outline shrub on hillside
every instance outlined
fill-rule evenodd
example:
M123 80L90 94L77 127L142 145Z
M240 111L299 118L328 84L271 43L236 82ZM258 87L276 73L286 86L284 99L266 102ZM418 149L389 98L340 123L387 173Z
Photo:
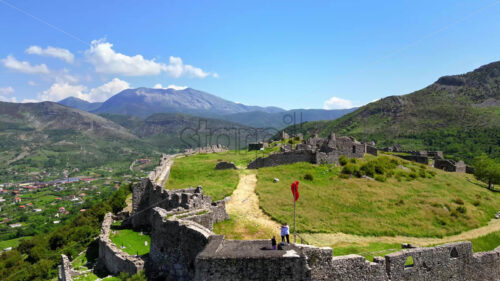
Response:
M374 177L374 176L376 172L376 168L374 163L370 161L366 163L365 163L361 166L361 170L363 174L370 177Z
M346 179L350 178L350 176L352 175L348 174L341 173L340 175L339 173L339 178Z
M341 172L342 174L353 175L355 170L357 167L357 166L351 163L346 164L342 169Z
M381 182L386 182L387 179L385 175L375 175L375 178L374 179Z
M462 206L458 206L456 209L456 211L462 214L465 214L467 211L466 207Z
M339 157L339 163L341 166L345 166L348 162L348 158L344 155L343 155Z
M304 175L304 179L307 180L312 181L313 179L313 175L309 173L308 173Z

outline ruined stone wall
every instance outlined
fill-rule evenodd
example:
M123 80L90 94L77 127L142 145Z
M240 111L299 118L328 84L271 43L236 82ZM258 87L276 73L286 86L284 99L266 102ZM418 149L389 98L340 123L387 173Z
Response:
M234 281L272 281L276 280L299 281L311 280L310 271L307 266L306 259L300 256L280 257L275 257L271 258L263 256L262 257L244 258L220 257L206 257L200 256L196 261L196 276L194 280L199 281L225 281L229 280Z
M183 218L168 215L171 213L159 208L154 208L150 254L153 269L150 273L152 279L189 281L264 280L293 280L350 281L476 281L500 281L500 247L493 251L473 254L471 242L460 242L428 248L418 248L405 250L390 254L384 257L375 257L373 262L369 262L363 257L356 255L333 257L333 249L302 245L288 245L283 251L270 250L270 240L239 241L235 240L225 240L223 236L214 234L207 228L196 222L188 221L189 217ZM412 257L413 265L405 265L408 257Z
M315 162L312 162L318 164L338 163L339 157L343 154L338 151L333 151L328 153L320 152L316 152L315 157Z
M413 155L395 155L403 159L419 163L427 165L429 164L429 159L427 156Z
M153 182L154 182L159 178L161 174L165 174L164 170L168 169L167 165L171 157L171 155L169 155L163 154L159 164L155 169L148 174L148 178ZM168 173L166 176L168 177Z
M213 202L210 207L211 210L213 214L212 213L214 223L216 223L224 221L229 219L230 218L226 210L225 201L226 200L222 200L214 202Z
M213 153L224 152L228 151L228 148L222 145L218 144L217 145L213 145L209 146L196 148L192 149L186 149L184 152L185 155L190 155L200 153Z
M71 263L66 255L62 254L61 257L61 265L58 266L58 281L72 281L72 276L74 273L73 269L72 268Z
M308 255L308 263L311 268L312 280L326 280L339 281L356 280L379 281L383 280L398 281L446 281L450 280L457 281L500 281L500 247L490 252L473 254L471 242L460 242L429 248L420 248L405 250L387 255L386 258L376 257L373 262L366 261L363 257L354 255L334 257L329 260L326 254L318 254L318 248L312 247ZM408 256L413 258L413 266L405 266ZM313 258L313 253L320 258Z
M459 173L466 173L466 165L463 160L462 162L461 160L457 162L456 161L455 167L455 171Z
M169 218L167 212L160 208L154 208L152 224L150 257L153 270L150 271L150 279L185 281L188 280L193 280L195 273L194 265L196 257L205 247L208 244L210 236L214 235L210 230L194 222L183 220L178 220L174 218Z
M434 166L435 168L450 172L455 172L456 170L455 163L453 160L445 159L436 159L434 162Z
M107 213L104 218L101 229L101 233L99 237L99 256L98 263L105 267L109 272L113 274L117 274L121 272L125 272L131 274L135 274L144 268L144 262L142 258L130 255L124 252L110 240L111 225L113 221L111 213Z
M151 224L150 220L152 216L154 207L159 207L168 211L171 210L185 210L207 208L211 205L211 197L203 195L201 188L190 188L178 190L165 190L162 186L154 185L149 179L145 179L134 186L132 200L133 204L132 215L125 223L125 225L130 225L135 229L148 228Z
M305 150L297 150L293 151L273 154L272 154L264 158L260 157L248 164L247 169L256 169L264 167L271 167L275 166L295 163L300 162L305 162L314 163L316 160L315 153Z
M376 147L368 145L366 145L366 153L376 156L378 155L378 149Z

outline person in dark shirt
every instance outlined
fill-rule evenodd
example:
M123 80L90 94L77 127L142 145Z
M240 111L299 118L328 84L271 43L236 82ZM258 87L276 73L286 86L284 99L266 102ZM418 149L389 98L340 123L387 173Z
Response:
M275 236L273 236L271 240L272 245L272 249L275 250L277 249L277 244Z

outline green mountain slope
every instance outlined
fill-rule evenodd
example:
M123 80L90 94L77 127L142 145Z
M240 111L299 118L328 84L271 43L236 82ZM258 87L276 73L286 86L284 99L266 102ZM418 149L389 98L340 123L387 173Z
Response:
M234 122L209 118L204 118L178 113L158 113L152 115L145 119L138 117L113 114L102 114L102 116L130 130L130 132L164 152L176 152L180 149L196 147L219 143L234 149L248 146L248 142L253 142L266 137L266 131L261 129L257 129ZM267 133L267 137L277 132L272 130Z
M496 158L500 158L500 62L496 62L481 67L471 72L461 75L445 76L426 88L407 95L387 97L359 108L353 112L333 121L321 122L308 122L301 125L287 128L289 132L302 132L310 135L316 133L325 136L332 132L344 135L352 135L359 139L373 140L377 142L377 146L381 147L399 144L406 149L419 149L442 150L450 157L471 160L475 155L485 152Z
M119 161L131 158L139 154L152 151L152 146L148 145L121 126L97 115L63 106L59 104L50 102L22 104L0 102L0 167L8 167L14 169L21 167L41 168L46 169L60 167L77 168L81 169L115 161Z

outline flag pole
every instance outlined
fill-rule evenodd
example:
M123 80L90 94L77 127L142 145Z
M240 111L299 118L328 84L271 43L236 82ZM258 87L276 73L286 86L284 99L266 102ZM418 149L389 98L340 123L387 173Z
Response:
M293 220L294 227L293 228L294 244L296 243L296 229L295 218L296 210L296 206L295 195L294 197L294 205Z

